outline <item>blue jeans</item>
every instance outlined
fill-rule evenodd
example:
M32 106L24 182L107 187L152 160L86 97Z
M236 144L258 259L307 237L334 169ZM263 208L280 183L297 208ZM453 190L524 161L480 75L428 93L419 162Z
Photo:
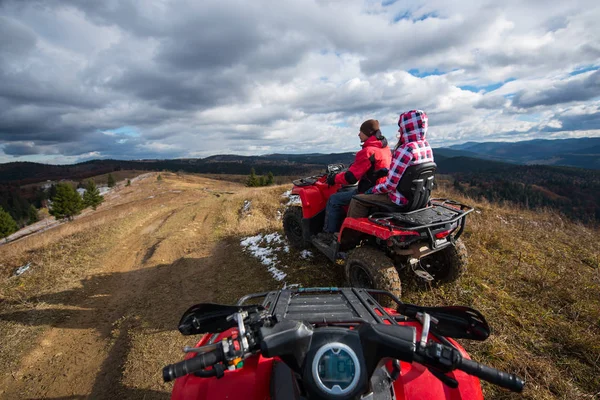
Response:
M324 232L332 233L337 232L340 230L345 215L343 207L349 205L354 195L357 194L357 189L340 192L331 195L327 203L324 227Z

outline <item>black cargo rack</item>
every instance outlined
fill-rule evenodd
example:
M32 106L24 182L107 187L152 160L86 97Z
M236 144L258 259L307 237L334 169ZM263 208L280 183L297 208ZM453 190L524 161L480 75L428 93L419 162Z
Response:
M286 320L301 320L315 325L326 324L333 324L354 325L362 323L379 323L396 325L396 321L371 295L378 295L389 296L399 307L402 303L397 297L386 291L357 288L344 288L331 287L327 288L294 288L277 291L259 293L247 295L238 300L237 305L242 305L246 302L253 299L264 298L262 304L277 321Z
M399 212L378 212L374 213L369 216L369 221L392 230L397 229L408 231L425 231L434 249L436 247L432 229L441 227L448 224L452 224L458 221L458 228L453 235L454 239L458 239L464 230L465 224L465 216L474 210L474 208L449 199L431 199L429 207L405 213Z

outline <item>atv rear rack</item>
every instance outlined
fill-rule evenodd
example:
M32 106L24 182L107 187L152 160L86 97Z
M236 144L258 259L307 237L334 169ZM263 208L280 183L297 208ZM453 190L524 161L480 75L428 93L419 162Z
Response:
M404 231L419 231L424 230L430 240L433 250L437 247L435 238L432 230L453 224L458 221L458 229L453 236L454 240L458 239L464 230L465 224L465 216L474 210L474 208L449 199L431 199L429 207L405 213L399 212L377 212L370 215L368 220L378 225L386 227L391 231L395 229L400 229Z

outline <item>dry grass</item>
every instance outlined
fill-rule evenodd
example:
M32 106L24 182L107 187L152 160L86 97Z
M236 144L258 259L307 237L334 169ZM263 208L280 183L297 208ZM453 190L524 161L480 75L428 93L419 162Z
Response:
M404 276L404 301L426 305L463 304L479 309L487 318L493 333L486 342L464 342L465 346L475 359L503 370L514 372L528 380L524 395L516 395L483 383L486 398L499 399L521 398L534 399L590 399L600 397L600 282L598 230L568 221L557 213L547 210L536 212L518 208L513 205L501 205L465 198L446 187L434 194L438 197L449 197L473 206L478 210L469 216L464 238L470 255L468 271L458 282L433 289L414 282L411 277ZM241 237L263 232L281 231L281 222L277 217L283 209L281 194L288 186L266 189L249 189L229 198L231 206L220 216L220 236L231 238L229 257L242 268L252 268L254 272L237 280L239 287L220 292L219 301L234 301L240 294L280 288L282 284L269 278L264 266L240 250L235 242ZM298 252L278 253L282 265L288 265L286 283L298 283L304 286L344 285L341 267L330 263L319 254L306 261L301 259ZM239 213L245 199L252 201L250 216Z
M92 395L118 382L115 394L123 398L162 398L168 387L160 383L160 367L181 358L180 346L195 339L182 338L173 330L180 313L188 306L200 301L232 302L244 294L281 288L284 282L274 280L265 266L239 246L242 238L260 233L282 232L281 216L288 198L280 197L292 184L263 188L247 188L233 182L217 182L198 175L162 173L163 181L156 182L156 172L143 181L117 191L98 210L39 235L29 237L0 247L0 310L4 313L27 310L23 320L6 319L0 322L0 359L4 371L12 370L48 325L38 319L52 310L52 326L64 327L70 305L79 304L78 297L102 311L102 288L104 283L136 285L150 293L133 291L123 297L132 304L119 305L114 298L111 306L128 310L114 323L109 355L101 369L115 372L98 378ZM528 380L523 399L593 399L600 390L600 281L598 229L573 224L550 211L535 212L461 197L448 188L442 188L436 195L447 196L477 207L468 218L464 239L470 255L468 271L458 282L436 288L424 287L403 276L404 301L428 305L457 304L471 305L483 312L492 328L492 336L485 342L463 342L474 359L518 374ZM276 254L287 283L308 286L344 285L342 268L313 251L314 256L304 261L296 250ZM522 398L484 383L486 399ZM110 274L106 264L116 265L129 253L134 270ZM32 272L12 278L14 269L31 261ZM44 293L55 302L54 307L44 301ZM246 200L251 202L247 212L242 211ZM90 330L98 329L90 322Z

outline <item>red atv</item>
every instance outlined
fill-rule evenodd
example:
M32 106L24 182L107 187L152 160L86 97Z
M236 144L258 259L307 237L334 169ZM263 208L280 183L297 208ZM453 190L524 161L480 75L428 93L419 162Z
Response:
M179 324L179 331L185 335L205 334L196 347L185 347L186 360L163 368L164 382L175 380L172 395L173 400L208 399L253 400L307 399L334 400L365 399L375 400L416 399L483 399L479 378L516 392L522 392L524 382L518 377L472 361L454 338L485 340L489 334L489 328L484 318L478 311L465 307L423 307L402 303L390 293L358 288L298 288L244 296L233 306L206 303L193 306L184 313ZM396 304L397 310L382 307L371 294L391 297ZM250 299L254 304L259 297L263 299L261 304L245 305Z
M325 243L316 235L322 231L327 201L331 195L341 190L353 190L354 187L331 186L327 185L327 174L343 171L343 164L328 165L326 175L303 178L293 181L292 195L298 195L301 205L291 205L286 211L283 218L283 226L287 239L294 248L303 249L312 244L334 262L339 258L346 258L345 275L350 286L386 290L400 298L401 290L399 271L410 268L416 275L428 281L447 282L455 280L464 272L467 261L466 248L459 238L464 229L466 217L474 208L446 199L429 199L434 183L435 163L431 162L408 167L398 185L399 191L410 201L406 207L392 206L388 207L373 203L373 213L367 218L345 218L336 242Z

